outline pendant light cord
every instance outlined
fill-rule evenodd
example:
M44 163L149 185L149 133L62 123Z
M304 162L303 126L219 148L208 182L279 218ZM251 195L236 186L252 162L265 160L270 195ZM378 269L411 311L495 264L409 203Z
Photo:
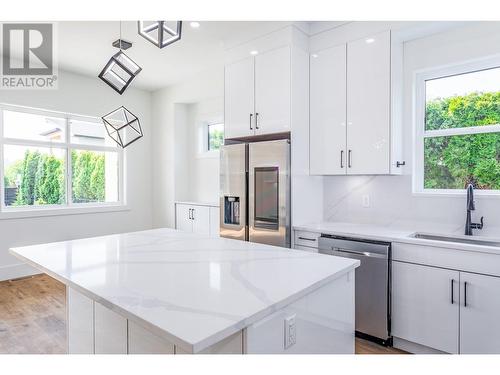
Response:
M119 24L119 43L120 53L122 50L122 22L120 19Z

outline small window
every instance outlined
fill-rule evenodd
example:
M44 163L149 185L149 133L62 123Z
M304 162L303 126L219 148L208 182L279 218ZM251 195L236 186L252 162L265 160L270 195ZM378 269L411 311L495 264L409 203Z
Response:
M434 192L459 191L471 183L478 189L493 191L500 191L500 67L481 69L464 67L451 69L449 72L441 70L420 78L421 94L417 96L417 105L422 113L417 131L417 166L416 175L418 180L416 190Z
M222 145L223 145L224 141L224 124L222 123L216 123L212 124L208 124L208 151L217 150L219 150Z

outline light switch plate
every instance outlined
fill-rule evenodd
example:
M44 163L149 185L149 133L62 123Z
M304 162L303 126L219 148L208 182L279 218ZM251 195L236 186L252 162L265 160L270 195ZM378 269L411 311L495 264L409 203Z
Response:
M296 314L293 314L285 319L285 327L284 348L287 349L296 343Z

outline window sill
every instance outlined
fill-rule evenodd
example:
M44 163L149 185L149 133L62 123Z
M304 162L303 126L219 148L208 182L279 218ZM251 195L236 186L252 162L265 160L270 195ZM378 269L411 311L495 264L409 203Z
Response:
M0 220L13 219L32 218L52 216L81 215L80 214L106 213L111 212L130 211L130 207L122 204L107 204L109 205L90 206L92 205L81 207L68 207L68 206L57 208L59 207L41 208L19 208L15 209L9 208L5 208L0 214Z
M434 190L430 191L413 191L412 195L416 197L442 198L458 198L465 199L466 195L466 189L458 191L448 190L438 191ZM489 198L500 199L500 191L488 191L474 190L474 198Z

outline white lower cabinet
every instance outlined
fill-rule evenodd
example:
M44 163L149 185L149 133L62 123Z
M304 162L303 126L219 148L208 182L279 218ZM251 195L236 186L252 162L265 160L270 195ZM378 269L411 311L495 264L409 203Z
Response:
M71 288L67 288L67 322L68 327L67 331L68 337L68 353L73 354L94 354L94 304L93 300L87 297Z
M462 304L460 310L460 353L465 354L500 354L500 278L464 272L460 272L461 290L461 296Z
M392 266L392 336L449 353L458 353L459 301L459 272L455 271L393 261Z
M194 233L210 235L212 237L218 237L219 231L219 208L215 206L198 205L194 204L176 203L175 207L176 217L176 229Z
M128 320L128 354L174 354L175 349L173 344L164 339L159 337L135 323L135 322Z
M500 278L491 276L408 263L392 261L392 333L394 337L444 352L466 354L500 354L500 325L497 320L500 315Z
M127 349L127 319L97 302L94 303L95 345L95 354L127 354L128 350Z

